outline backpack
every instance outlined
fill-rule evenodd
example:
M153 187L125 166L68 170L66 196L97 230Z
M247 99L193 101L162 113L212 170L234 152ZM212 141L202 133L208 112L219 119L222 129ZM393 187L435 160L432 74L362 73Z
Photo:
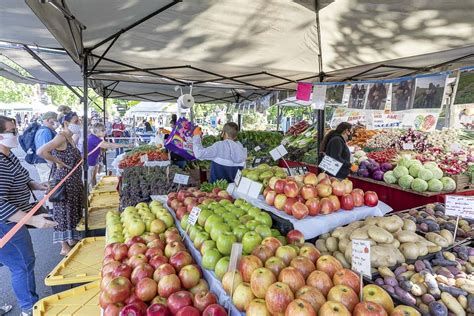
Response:
M42 126L36 122L32 122L27 128L19 138L19 143L22 149L26 152L25 161L29 163L29 164L33 164L36 162L37 154L36 156L35 136L37 132Z

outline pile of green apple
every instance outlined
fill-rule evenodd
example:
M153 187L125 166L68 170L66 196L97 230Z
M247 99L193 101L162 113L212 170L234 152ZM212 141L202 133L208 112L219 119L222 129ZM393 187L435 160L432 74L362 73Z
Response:
M126 241L136 236L143 236L149 234L163 234L166 230L166 229L174 226L174 219L167 209L159 201L152 201L149 205L143 202L133 206L126 207L122 213L115 211L109 211L106 216L107 243L120 242Z
M202 210L195 225L188 227L188 213L181 220L181 227L187 232L195 247L199 250L202 255L202 265L204 269L214 270L219 280L226 271L229 262L232 245L237 242L243 243L243 254L249 254L267 237L273 236L284 241L285 237L281 236L279 231L275 229L271 229L272 224L272 220L269 214L241 199L237 199L233 203L227 200L221 200L218 202L212 202L206 205L197 205Z

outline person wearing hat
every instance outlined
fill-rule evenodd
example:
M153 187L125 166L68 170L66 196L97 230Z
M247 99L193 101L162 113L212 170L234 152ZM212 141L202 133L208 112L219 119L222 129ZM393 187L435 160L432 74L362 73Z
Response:
M58 117L57 113L51 111L43 114L41 118L42 120L42 126L37 129L34 140L35 144L35 148L38 149L45 144L52 140L56 135L56 130L58 126ZM51 171L51 167L46 160L41 157L37 156L35 162L35 167L39 175L41 183L47 182Z

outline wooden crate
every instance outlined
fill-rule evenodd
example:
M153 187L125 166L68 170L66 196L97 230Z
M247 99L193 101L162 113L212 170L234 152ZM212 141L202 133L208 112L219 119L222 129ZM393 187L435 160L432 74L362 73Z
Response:
M451 176L456 183L456 191L460 191L468 189L474 189L474 184L472 183L472 179L467 175L462 174L460 175L453 175Z

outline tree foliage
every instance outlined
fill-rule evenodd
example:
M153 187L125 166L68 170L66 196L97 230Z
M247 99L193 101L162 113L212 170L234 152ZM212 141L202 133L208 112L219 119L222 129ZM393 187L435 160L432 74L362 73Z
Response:
M17 83L3 77L0 77L0 102L9 103L18 102L25 103L29 103L34 94L34 90L32 85Z

